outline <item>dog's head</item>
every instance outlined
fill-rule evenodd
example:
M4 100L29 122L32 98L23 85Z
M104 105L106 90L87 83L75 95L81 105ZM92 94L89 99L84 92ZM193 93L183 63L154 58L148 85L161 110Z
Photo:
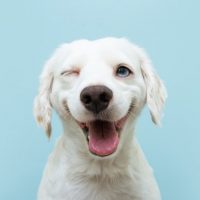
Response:
M64 125L65 132L73 134L80 143L84 143L87 151L98 156L107 156L112 154L119 149L119 144L123 142L129 133L129 129L134 126L135 121L146 102L149 108L153 122L159 125L161 117L161 111L166 98L166 91L162 82L152 67L150 61L144 51L140 48L130 43L125 39L106 38L94 41L82 40L63 45L57 49L53 56L47 62L41 76L41 84L39 89L39 93L35 100L34 111L36 119L44 128L50 138L51 132L51 112L53 107L57 111Z

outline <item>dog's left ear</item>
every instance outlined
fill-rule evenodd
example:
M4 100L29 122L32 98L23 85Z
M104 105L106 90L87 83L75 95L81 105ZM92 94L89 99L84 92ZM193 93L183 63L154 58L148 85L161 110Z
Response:
M146 96L146 102L150 111L151 116L152 120L156 125L160 125L162 111L165 101L167 97L167 92L165 87L163 83L156 72L155 72L153 68L150 60L146 54L142 49L141 62L141 69L142 73L146 86L147 93Z

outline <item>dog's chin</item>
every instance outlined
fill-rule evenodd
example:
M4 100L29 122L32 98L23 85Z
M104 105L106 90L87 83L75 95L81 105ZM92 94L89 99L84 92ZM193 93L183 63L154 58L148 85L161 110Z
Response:
M84 134L87 141L89 152L96 156L101 157L105 157L113 155L117 150L120 140L121 132L127 120L128 116L128 113L127 115L117 121L110 121L95 119L91 121L84 123L77 121L78 124L82 130L83 134Z

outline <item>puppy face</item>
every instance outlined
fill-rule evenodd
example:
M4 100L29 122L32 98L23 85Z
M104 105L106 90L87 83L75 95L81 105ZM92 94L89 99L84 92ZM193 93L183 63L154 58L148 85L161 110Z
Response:
M35 103L35 115L37 120L45 129L49 136L51 131L50 120L51 111L52 107L56 110L63 122L64 126L73 127L76 131L75 137L76 137L85 144L87 151L97 156L108 156L118 151L122 145L128 133L127 129L133 126L135 118L136 118L147 101L154 123L159 123L161 109L164 103L166 93L163 84L153 70L145 53L139 48L131 44L124 39L107 38L93 41L82 40L62 45L47 63L41 77L41 84L39 94L36 98Z

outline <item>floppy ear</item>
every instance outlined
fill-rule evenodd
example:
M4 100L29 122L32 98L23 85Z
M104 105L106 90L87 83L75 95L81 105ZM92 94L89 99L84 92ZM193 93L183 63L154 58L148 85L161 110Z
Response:
M53 69L61 64L64 60L69 51L68 45L69 44L65 43L61 45L55 50L53 55L46 63L40 77L40 85L38 94L35 99L34 102L34 115L36 120L38 124L42 126L46 132L48 137L50 138L51 134L51 118L52 106L50 100L50 94L52 89L53 81Z
M53 80L52 67L53 63L53 59L50 59L46 64L44 67L44 69L40 77L40 83L38 95L36 97L34 101L34 115L36 120L38 124L42 126L47 134L47 135L50 139L51 133L51 117L52 107L50 101L50 93L52 88Z
M147 91L146 98L146 102L150 111L151 116L152 120L155 124L160 125L162 111L165 101L167 97L167 93L165 87L163 83L157 74L154 70L152 66L151 62L145 52L142 52L141 69L142 73L146 86Z

